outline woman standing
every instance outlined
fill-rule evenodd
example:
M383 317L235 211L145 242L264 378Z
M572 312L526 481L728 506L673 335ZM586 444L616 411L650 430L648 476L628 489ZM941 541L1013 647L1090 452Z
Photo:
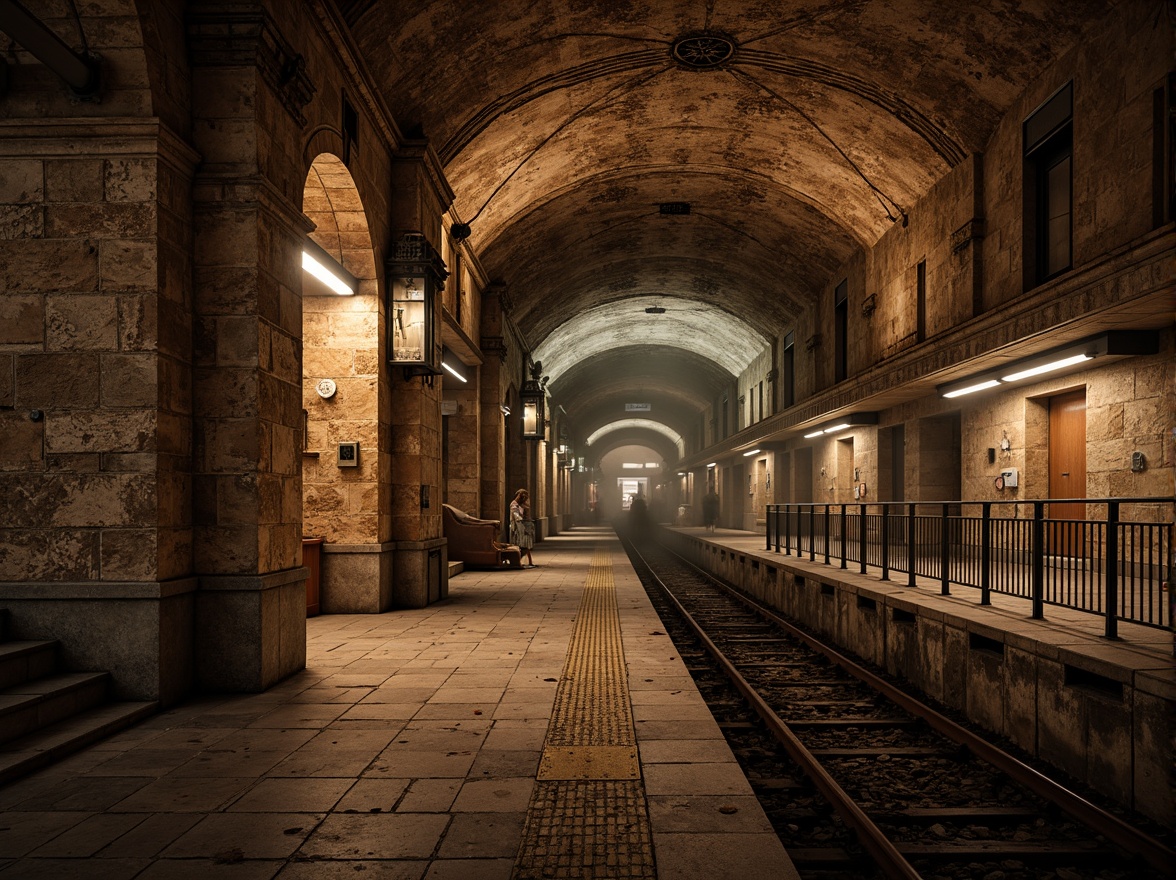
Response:
M525 489L518 489L510 505L510 539L512 543L516 544L525 552L528 567L535 567L532 558L531 552L534 542L534 525L530 518L529 499L529 492Z

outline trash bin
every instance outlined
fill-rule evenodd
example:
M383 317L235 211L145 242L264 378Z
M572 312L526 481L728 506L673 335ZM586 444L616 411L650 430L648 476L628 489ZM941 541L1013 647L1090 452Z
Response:
M303 538L303 565L308 569L309 573L306 584L307 604L307 617L319 615L321 572L321 559L323 538L318 538Z

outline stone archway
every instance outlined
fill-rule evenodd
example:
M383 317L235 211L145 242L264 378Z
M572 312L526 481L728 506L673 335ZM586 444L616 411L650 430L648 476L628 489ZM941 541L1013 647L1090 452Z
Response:
M381 466L381 437L388 437L387 407L380 407L380 288L368 219L355 183L345 164L332 153L320 153L311 164L303 188L303 211L315 227L307 237L322 250L316 254L329 265L339 265L355 279L353 295L337 295L307 271L303 273L302 403L305 423L302 469L303 538L322 539L319 607L326 613L380 612L389 608L392 563L381 564L387 517L381 516L381 486L387 482L386 468Z

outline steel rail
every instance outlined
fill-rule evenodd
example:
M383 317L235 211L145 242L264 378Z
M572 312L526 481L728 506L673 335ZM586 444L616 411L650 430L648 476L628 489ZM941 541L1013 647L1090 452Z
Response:
M958 724L793 624L765 605L733 588L689 560L663 545L663 549L715 584L724 591L824 656L850 674L879 692L944 736L972 751L979 758L994 766L1034 793L1053 804L1079 822L1140 857L1164 876L1176 878L1176 852L1163 843L1061 785L997 746Z
M892 880L923 880L921 876L887 837L844 790L739 672L734 665L709 637L698 623L656 573L635 546L630 543L630 550L639 558L653 580L694 632L696 636L791 756L856 835L862 846L875 860L886 877Z

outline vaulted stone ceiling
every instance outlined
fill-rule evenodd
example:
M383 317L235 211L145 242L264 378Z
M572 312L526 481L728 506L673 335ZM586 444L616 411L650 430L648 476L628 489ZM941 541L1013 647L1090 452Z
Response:
M815 0L491 0L458 4L444 0L339 0L340 8L402 129L422 132L436 147L456 196L454 214L473 228L470 241L491 278L507 283L513 318L532 350L549 358L552 391L572 409L583 400L587 434L652 377L641 372L640 345L657 346L657 381L672 377L674 403L654 415L684 434L697 426L697 414L732 377L733 360L745 363L791 323L858 247L871 245L953 166L984 147L996 123L1027 82L1073 45L1083 27L1115 6L1113 0ZM689 202L689 214L662 214L659 204ZM656 304L668 310L654 317L643 310Z

